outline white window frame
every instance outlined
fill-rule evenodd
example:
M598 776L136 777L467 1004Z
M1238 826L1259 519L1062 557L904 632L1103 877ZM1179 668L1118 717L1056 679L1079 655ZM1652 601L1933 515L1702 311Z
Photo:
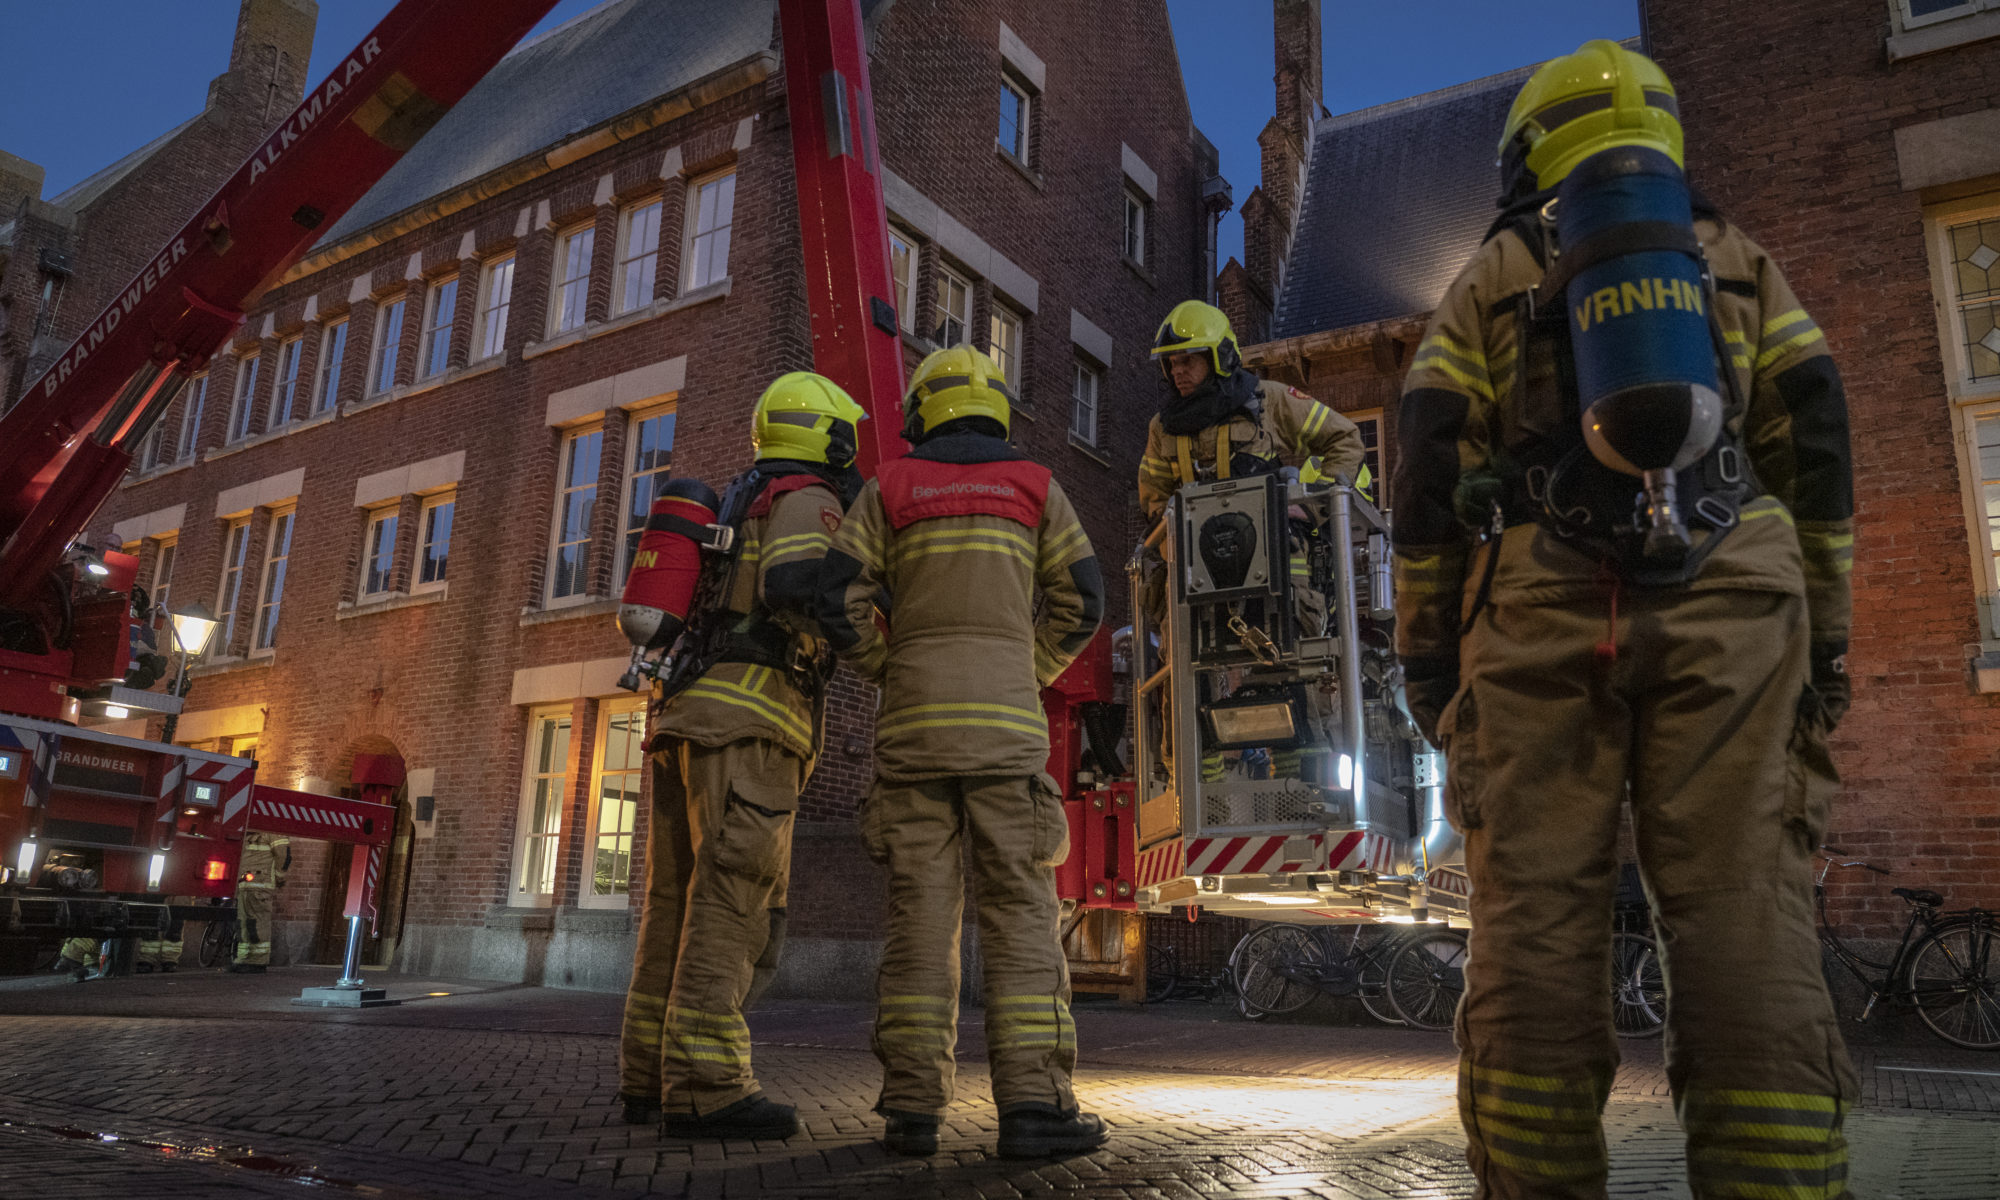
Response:
M602 425L585 425L563 430L558 453L555 501L552 514L544 596L545 608L558 608L587 602L598 598L591 593L589 579L593 572L595 550L589 530L595 523L595 505L603 501L598 492L602 473L603 431ZM586 483L568 483L574 448L581 440L597 437L596 460L599 468ZM583 583L582 590L557 595L559 556L567 546L583 546L578 571ZM592 493L589 503L591 507L585 518L583 536L573 541L563 540L570 498L586 491Z
M407 319L407 295L402 295L380 306L377 313L373 352L367 382L369 396L388 395L395 387L395 377L400 365L399 359L403 325Z
M1003 67L1000 78L1000 89L1003 96L1010 94L1018 99L1019 107L1017 134L1018 150L1003 140L1002 111L996 111L995 147L1025 167L1030 164L1033 151L1032 138L1032 113L1036 98L1034 88Z
M889 230L889 247L892 282L893 302L897 312L899 328L906 333L914 333L916 312L911 300L915 296L919 272L920 242L892 226ZM897 264L899 247L902 252L903 266L899 271Z
M629 206L620 213L612 294L613 312L620 315L649 308L659 296L658 268L663 199L657 198Z
M1069 436L1087 447L1097 448L1100 444L1105 368L1077 352L1073 358ZM1089 383L1087 408L1081 385L1084 381ZM1088 413L1087 429L1079 427L1086 423L1081 419Z
M1372 476L1371 491L1379 505L1386 504L1387 496L1385 481L1391 464L1388 455L1390 449L1382 435L1385 428L1383 409L1378 408L1342 414L1355 424L1361 433L1364 450L1364 464L1368 466ZM1372 448L1367 446L1367 434L1371 426L1375 434L1375 444ZM1372 452L1373 462L1368 460Z
M450 547L456 524L456 491L447 491L424 496L420 503L415 532L415 547L409 591L413 594L444 589L448 586ZM425 579L430 566L430 552L438 540L432 525L434 513L445 508L450 509L443 538L444 554L441 570L435 579Z
M510 254L485 264L481 277L478 322L475 332L474 346L479 353L470 356L476 361L483 361L503 356L514 279L516 258Z
M630 570L632 552L636 548L637 534L643 529L652 501L658 496L653 490L654 481L663 482L670 476L677 428L677 407L672 405L632 412L628 419L626 438L628 449L621 483L619 547L619 559L615 578L620 587ZM642 428L648 421L664 419L667 433L666 464L642 468L637 458L644 447ZM639 494L643 482L646 490L646 495Z
M684 292L720 284L729 279L729 255L733 238L734 199L738 172L731 167L690 181L687 188L687 195L682 276ZM716 208L719 214L726 200L728 211L702 228L702 200L704 189L716 187ZM716 270L715 245L720 240L720 271Z
M399 540L403 533L400 523L400 504L390 504L367 510L361 546L360 569L356 587L357 603L365 603L387 598L396 594L394 587L394 562ZM387 561L380 577L380 587L371 589L370 584L381 556L378 552L378 532L387 524Z
M192 462L198 445L200 426L204 415L210 377L207 371L192 377L183 392L182 401L181 425L178 433L174 463Z
M289 560L296 537L296 506L287 506L270 511L265 553L259 579L250 653L254 656L268 655L275 652L279 622L282 614Z
M240 358L237 364L230 418L226 442L231 445L250 438L255 418L256 398L255 392L260 372L261 354L251 353Z
M2000 644L2000 562L1993 551L1978 438L1981 419L2000 419L2000 378L1971 379L1949 230L1956 226L2000 218L2000 193L1989 193L1928 208L1924 218L1939 343L1942 352L1947 395L1951 406L1965 520L1982 638L1989 646Z
M1965 0L1947 10L1921 15L1913 15L1909 0L1891 0L1892 15L1899 28L1904 30L1920 28L1969 17L1979 12L2000 8L2000 0Z
M972 337L975 288L970 278L942 263L938 263L931 305L931 313L938 318L931 339L939 348L970 344ZM951 289L955 286L963 291L962 310L954 310L950 304ZM956 340L947 339L945 332L950 321L957 321L960 326L960 334Z
M168 464L167 451L168 413L163 413L142 443L133 464L134 473L145 474ZM175 403L180 403L177 396Z
M582 328L586 322L590 278L594 258L595 224L586 224L562 232L557 238L555 258L552 265L548 336L555 337Z
M1129 183L1123 190L1124 212L1121 239L1121 250L1125 259L1142 267L1148 264L1147 245L1148 227L1151 222L1151 202Z
M234 637L242 601L242 576L247 566L247 550L250 519L247 515L231 519L226 523L222 539L223 555L215 610L221 625L219 642L215 642L215 657L227 657L233 654Z
M523 781L509 877L508 904L518 907L551 907L560 880L563 816L567 803L569 750L575 743L574 715L568 706L530 709L528 733L523 759ZM565 751L548 771L538 770L545 723L567 726L567 735L562 744ZM530 889L529 867L531 851L545 849L547 890ZM534 822L536 800L547 795L545 828L536 828ZM537 785L548 784L546 792Z
M636 857L636 813L642 802L647 759L642 749L646 735L646 700L637 697L600 701L592 745L592 768L589 801L582 828L583 862L578 888L579 908L624 909L631 907L631 869ZM626 891L597 892L597 852L608 839L616 855L621 849L625 857ZM620 738L629 741L628 750L637 750L635 766L609 766L613 744L613 720L627 717L637 717L638 730L619 733ZM606 784L614 776L623 778L620 805L630 804L630 814L617 822L620 827L609 831L602 828L606 807Z
M322 330L319 357L315 370L310 415L315 416L331 411L337 403L337 395L352 323L348 317L343 316L327 323Z
M1001 368L1004 379L1018 401L1021 395L1022 353L1025 324L1023 318L1016 312L996 300L989 305L988 356ZM1012 335L1003 338L1010 330Z
M426 290L425 313L420 343L416 377L420 380L436 379L449 369L450 343L456 316L459 282L456 276L436 280ZM448 307L443 303L447 294L451 299Z
M155 562L148 594L156 609L167 602L162 595L162 588L170 597L172 590L172 578L177 563L178 531L156 538ZM169 645L164 648L171 649L171 632L169 632Z
M279 345L277 355L277 370L273 378L269 412L266 425L267 431L282 428L297 420L298 377L302 359L303 333L284 339Z

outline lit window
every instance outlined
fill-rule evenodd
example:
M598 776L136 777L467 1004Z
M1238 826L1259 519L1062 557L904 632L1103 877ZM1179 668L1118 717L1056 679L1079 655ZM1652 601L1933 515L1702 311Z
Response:
M167 463L168 448L172 441L169 437L170 419L174 412L174 405L181 402L178 395L159 416L134 457L134 470L141 473L151 471ZM191 385L183 384L181 393L185 394Z
M1980 510L1983 526L1978 535L1986 570L1987 638L2000 637L2000 408L1990 407L1981 412L1969 414L1973 435L1971 449L1977 474Z
M302 337L293 337L282 342L278 351L278 373L274 386L267 428L277 429L293 421L303 341Z
M989 354L1001 371L1007 385L1018 396L1020 385L1021 353L1021 319L1000 305L994 304L989 324Z
M369 516L364 539L362 570L359 589L360 598L364 600L388 595L392 587L398 527L398 511L394 506L372 512Z
M175 462L185 462L192 460L196 452L201 424L204 415L209 376L205 373L192 378L184 392L182 413Z
M420 586L442 585L446 580L452 528L455 512L455 498L449 495L427 499L421 513L418 565L418 582Z
M911 303L915 288L917 254L913 243L892 229L889 235L890 262L892 274L893 298L900 328L907 332L915 332L915 315Z
M294 511L285 511L272 516L262 583L255 636L252 645L254 651L274 650L295 518Z
M565 803L571 718L565 710L535 713L531 719L515 861L514 898L530 904L545 904L554 893L562 813Z
M627 573L659 486L667 480L672 459L676 417L672 410L634 420L628 438L632 448L630 468L627 474L627 496L619 577L621 581Z
M1147 260L1146 247L1146 233L1149 205L1143 197L1128 189L1124 194L1124 227L1123 252L1125 257L1136 264L1144 265Z
M158 545L150 597L156 607L169 605L174 568L177 555L177 537L170 537L161 540Z
M1003 76L1000 83L999 96L999 118L996 139L999 148L1024 165L1029 162L1029 126L1031 101L1027 89L1009 77Z
M645 767L645 701L623 700L603 704L593 757L596 779L592 802L590 872L581 898L585 906L624 907L629 893L635 825Z
M941 348L966 343L971 326L972 290L970 283L941 265L938 270L934 302L935 325L932 340Z
M217 654L227 655L233 646L239 606L242 600L242 576L246 561L249 527L248 518L240 518L229 523L225 530L223 564L216 611L221 622L220 639L211 643Z
M555 524L550 566L549 598L552 602L589 595L591 552L591 528L597 496L599 469L603 437L601 428L567 435L563 442L562 472L556 506Z
M1962 354L1959 376L1964 383L1977 384L2000 380L2000 214L1985 219L1948 226L1944 231L1947 281L1951 296L1950 321Z
M629 210L621 215L620 249L614 286L618 312L630 312L651 304L654 299L658 256L660 223L662 204L658 200Z
M1072 410L1071 435L1092 447L1097 444L1099 406L1102 376L1101 369L1078 358L1073 365Z
M345 318L328 325L322 332L320 356L317 368L312 413L317 415L331 410L336 402L347 342L349 324Z
M406 304L406 299L400 297L378 310L374 356L375 368L371 375L372 393L377 394L389 391L395 385Z
M430 378L442 374L448 367L452 327L454 322L459 281L454 278L442 282L429 289L420 355L422 369L421 378Z
M689 211L687 251L685 255L688 290L700 288L727 277L736 175L732 172L692 184Z
M233 443L249 436L254 421L255 395L261 357L252 355L239 361L236 377L236 388L228 440Z
M560 334L579 328L584 325L594 245L595 230L592 225L564 234L559 240L555 262L551 319L551 335Z
M478 338L479 358L486 359L503 354L510 305L515 259L511 256L489 264L485 269L481 292L481 307Z

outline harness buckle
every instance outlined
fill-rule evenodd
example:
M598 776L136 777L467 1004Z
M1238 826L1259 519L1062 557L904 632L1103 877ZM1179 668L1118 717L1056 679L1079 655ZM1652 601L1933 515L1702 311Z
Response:
M1722 482L1729 484L1742 483L1746 478L1742 455L1734 444L1725 443L1716 449L1716 462L1717 472Z
M1714 495L1703 495L1693 505L1694 512L1718 530L1731 528L1738 523L1738 511Z

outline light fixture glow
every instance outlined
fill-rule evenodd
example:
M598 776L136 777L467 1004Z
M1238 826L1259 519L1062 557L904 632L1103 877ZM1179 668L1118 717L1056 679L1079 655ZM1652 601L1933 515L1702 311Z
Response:
M1337 763L1337 779L1338 787L1343 790L1349 790L1353 787L1354 763L1350 755L1344 753L1339 756Z
M1383 922L1390 923L1413 925L1417 923L1416 918L1408 914L1385 914L1380 918Z
M103 715L111 719L124 719L130 716L130 710L125 706L113 704L106 704Z
M160 885L166 861L166 854L153 854L150 860L147 881L148 889L157 889Z
M26 840L21 844L17 863L18 873L24 876L31 872L37 851L37 845L31 840Z
M198 657L204 652L209 641L220 622L215 620L205 605L197 603L184 610L172 614L171 619L174 637L183 653Z
M86 564L86 569L89 574L98 577L107 577L110 573L109 569L101 563L93 561Z

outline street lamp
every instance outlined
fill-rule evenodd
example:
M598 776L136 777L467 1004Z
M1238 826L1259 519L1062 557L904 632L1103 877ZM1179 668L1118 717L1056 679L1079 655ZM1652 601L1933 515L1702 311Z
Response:
M184 698L190 684L187 675L190 660L203 654L219 623L204 604L197 603L177 613L169 613L171 632L180 660L171 694ZM178 712L167 714L162 741L172 743L177 725Z

